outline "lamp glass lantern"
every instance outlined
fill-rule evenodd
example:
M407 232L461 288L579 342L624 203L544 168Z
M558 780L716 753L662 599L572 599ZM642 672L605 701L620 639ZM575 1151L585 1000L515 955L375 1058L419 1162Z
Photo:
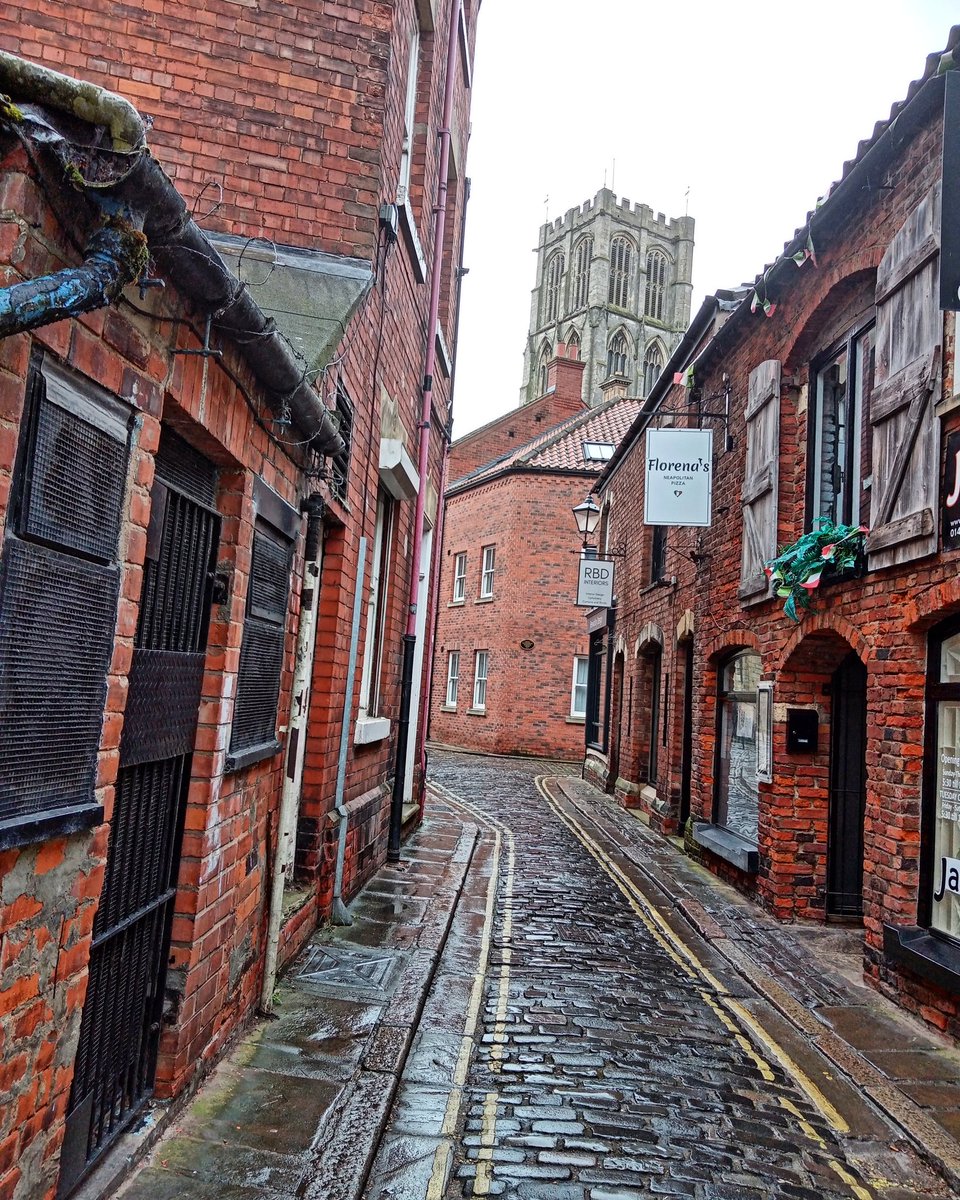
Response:
M600 520L601 511L592 494L580 504L572 509L579 533L583 536L583 545L587 545L588 538L596 531Z

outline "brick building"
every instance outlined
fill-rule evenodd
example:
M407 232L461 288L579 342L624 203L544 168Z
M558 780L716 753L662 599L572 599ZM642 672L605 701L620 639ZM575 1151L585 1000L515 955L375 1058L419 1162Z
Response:
M601 468L639 409L634 399L613 399L592 410L580 399L583 362L566 356L562 345L550 363L545 397L508 414L452 445L450 460L452 480L445 491L445 519L433 677L430 735L435 742L486 752L578 759L582 753L586 671L586 642L576 604L579 545L572 509L583 502Z
M561 344L583 361L582 394L585 402L594 406L619 395L646 396L687 325L690 315L694 220L689 215L671 219L645 205L618 198L605 187L592 199L541 227L537 247L536 270L524 356L520 406L537 398L544 390L548 364Z
M476 3L273 4L268 10L226 0L190 12L167 2L143 10L28 0L0 11L0 766L0 1091L0 1197L67 1196L103 1158L150 1098L182 1093L271 992L276 971L384 859L389 817L418 796L422 667L415 660L409 745L397 771L402 647L412 597L423 647L444 442L421 434L425 404L435 430L447 427ZM347 676L353 639L358 669Z
M599 482L605 543L626 551L614 609L596 630L595 684L602 667L612 683L600 696L584 770L665 832L683 826L687 849L781 918L863 923L865 975L905 1006L954 1036L960 1035L960 879L957 822L957 651L960 623L957 457L960 443L954 312L941 310L938 282L958 220L956 178L942 169L945 121L948 147L957 137L954 65L960 30L954 29L946 53L931 56L921 79L863 143L823 202L748 292L719 294L706 302ZM647 428L702 426L714 429L712 525L704 529L643 525ZM785 612L791 576L770 579L770 562L784 550L792 551L799 622Z

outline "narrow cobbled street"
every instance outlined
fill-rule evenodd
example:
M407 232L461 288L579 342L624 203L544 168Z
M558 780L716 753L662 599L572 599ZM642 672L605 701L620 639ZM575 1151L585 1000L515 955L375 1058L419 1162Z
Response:
M473 1011L466 1003L466 1035L475 1034L478 1046L465 1077L458 1079L453 1063L454 1103L446 1106L446 1129L457 1129L432 1188L449 1172L445 1196L498 1195L573 1200L625 1200L636 1196L665 1195L730 1200L758 1197L796 1198L945 1196L953 1194L865 1105L861 1115L854 1096L855 1128L753 1015L751 989L690 927L681 936L592 836L544 764L447 754L433 756L432 777L436 794L474 816L495 842L492 865L499 879L479 959L484 968ZM424 1112L416 1082L401 1087L398 1111L366 1193L373 1198L414 1191L394 1168L402 1158L404 1113ZM467 947L461 942L454 950L464 964Z

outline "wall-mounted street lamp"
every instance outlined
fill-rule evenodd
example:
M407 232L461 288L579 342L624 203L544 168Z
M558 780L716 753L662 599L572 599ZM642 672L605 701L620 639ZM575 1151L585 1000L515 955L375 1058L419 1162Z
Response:
M600 521L601 511L592 494L589 494L585 501L572 509L576 522L578 531L583 537L582 547L585 552L590 547L589 538L594 534Z

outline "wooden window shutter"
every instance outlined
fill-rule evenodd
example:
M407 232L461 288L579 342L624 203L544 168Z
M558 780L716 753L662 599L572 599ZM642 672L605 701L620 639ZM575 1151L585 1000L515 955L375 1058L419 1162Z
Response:
M741 496L742 518L742 562L739 595L744 606L765 600L769 593L769 580L763 568L777 553L779 426L781 363L772 359L759 364L750 374L746 412L746 460Z
M871 530L866 543L870 569L896 565L937 551L937 523L935 518L939 472L939 423L934 416L934 395L940 383L940 357L943 320L939 309L938 272L940 201L939 188L931 192L913 212L888 246L878 270L876 293L877 311L874 383L870 404L873 473L871 507Z

